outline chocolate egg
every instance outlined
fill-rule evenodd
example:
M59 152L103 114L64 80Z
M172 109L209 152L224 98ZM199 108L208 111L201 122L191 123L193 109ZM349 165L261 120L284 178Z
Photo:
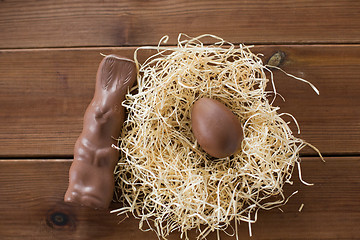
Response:
M193 133L199 144L203 149L205 151L210 155L217 158L222 158L227 157L235 153L240 147L242 139L242 131L239 119L223 104L216 100L208 98L201 98L194 103L191 114L192 128Z

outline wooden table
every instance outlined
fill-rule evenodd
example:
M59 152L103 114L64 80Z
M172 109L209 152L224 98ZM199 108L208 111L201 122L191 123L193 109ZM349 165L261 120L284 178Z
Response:
M338 0L238 1L234 0L214 1L207 0L189 1L152 0L96 1L53 1L0 0L0 224L0 239L157 239L155 233L138 231L138 222L132 217L118 224L123 218L104 211L98 211L67 205L62 201L68 180L68 170L72 161L73 145L82 128L82 117L94 91L94 83L97 66L102 58L99 53L115 53L132 58L135 47L145 45L156 45L161 37L167 33L170 37L168 44L175 44L178 33L182 32L194 36L206 33L216 34L234 43L256 44L254 51L265 53L264 62L278 51L284 52L286 56L281 66L285 71L308 80L317 86L320 91L319 97L305 84L290 78L278 71L274 71L277 89L287 102L276 102L283 112L290 112L297 118L302 130L300 137L318 147L326 159L326 163L321 162L317 154L308 148L302 152L302 173L305 180L316 184L310 187L300 184L294 173L295 184L285 191L300 190L283 208L260 212L258 222L253 225L253 239L360 239L360 231L360 71L360 0ZM240 224L240 239L250 239L246 224ZM169 239L178 239L179 235L175 232ZM222 234L222 239L235 239ZM208 239L216 239L216 234L212 234ZM302 211L298 212L300 205L304 204Z

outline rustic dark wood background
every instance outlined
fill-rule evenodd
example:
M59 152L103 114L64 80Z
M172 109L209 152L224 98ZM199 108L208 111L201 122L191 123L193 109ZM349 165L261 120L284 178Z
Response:
M0 239L157 239L155 233L138 231L138 222L132 217L118 224L122 219L105 211L96 211L64 204L62 200L67 184L74 143L81 130L83 114L93 94L95 75L98 64L102 58L99 53L115 53L132 58L135 47L145 45L155 45L163 35L170 35L169 44L175 44L179 32L195 36L205 33L212 33L234 43L256 44L254 51L264 53L264 63L277 51L283 51L286 55L281 67L288 72L311 81L320 91L319 97L307 85L288 77L274 70L277 89L286 100L276 102L283 112L290 112L297 118L302 130L300 137L318 147L325 157L326 163L321 162L314 151L306 148L302 154L302 171L304 179L316 185L310 187L300 184L294 173L295 184L285 189L289 193L300 190L282 210L260 211L258 223L253 224L253 240L304 239L324 240L360 238L360 106L360 0L283 0L242 1L230 0L221 1L149 0L98 1L92 0L61 1L49 0L40 1L10 0L0 0ZM246 224L240 224L240 239L250 239ZM180 234L174 233L169 239L178 239ZM302 212L297 211L303 202L304 206ZM235 239L222 234L222 239ZM216 239L216 234L212 234L208 239Z

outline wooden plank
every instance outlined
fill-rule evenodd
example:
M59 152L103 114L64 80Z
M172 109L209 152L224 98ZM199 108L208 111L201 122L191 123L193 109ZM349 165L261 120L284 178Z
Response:
M1 85L0 92L0 146L0 156L27 156L72 155L75 141L81 131L83 114L93 95L97 68L102 58L99 53L103 50L67 50L5 51L0 52L0 81ZM116 52L131 58L133 49L122 49ZM106 52L112 52L109 48Z
M140 232L137 220L130 218L118 224L124 217L110 214L106 211L98 211L74 206L63 203L62 198L67 186L67 171L71 164L71 160L1 160L0 165L0 238L5 240L22 238L29 239L158 239L153 232ZM318 158L302 158L302 176L306 181L314 183L314 186L306 186L298 182L297 172L295 171L293 177L295 183L284 190L288 196L295 190L299 190L282 209L284 213L276 209L268 211L259 211L258 222L252 225L253 237L249 237L247 224L241 224L239 228L240 239L270 240L281 239L312 239L316 240L335 239L358 239L360 232L358 225L360 214L359 198L360 178L358 171L360 167L360 157L328 157L326 163L321 162ZM173 233L169 239L179 239L178 233ZM221 239L236 239L221 233ZM216 239L216 234L212 234L208 239ZM302 211L298 211L301 204L305 204ZM119 206L112 204L111 210ZM193 231L190 236L196 236Z
M282 51L286 55L280 67L289 73L307 80L314 84L321 91L319 96L306 84L286 76L279 71L274 70L275 84L278 92L287 100L284 103L279 96L274 104L281 107L280 112L287 112L293 114L300 125L301 131L300 135L295 134L297 131L293 123L293 128L295 135L302 138L318 147L320 151L327 155L350 154L360 154L360 125L359 127L360 112L359 101L360 87L358 73L360 65L360 50L359 45L350 46L340 45L315 45L311 46L279 46L274 49L263 47L258 50L268 56L270 56L277 51ZM312 151L305 150L305 154Z
M69 156L73 154L73 146L82 128L82 118L86 108L93 95L95 76L98 64L101 60L100 51L107 54L114 53L128 57L133 57L134 48L92 48L90 49L54 49L32 50L6 50L0 51L0 123L0 156L5 157L52 156ZM320 96L316 95L307 84L288 77L277 70L274 71L277 91L286 98L286 102L278 101L274 104L281 106L281 111L291 113L297 118L302 130L300 137L316 146L325 154L360 154L360 126L357 121L360 117L360 109L357 105L360 101L360 85L358 79L360 72L360 45L318 45L286 46L279 46L259 46L253 52L264 52L264 62L274 53L280 50L285 52L286 56L281 67L288 72L307 79L317 86L320 91ZM146 51L140 55L140 60L144 59L150 52ZM314 153L309 148L304 153Z
M171 38L169 44L174 44L178 33L182 32L194 36L205 33L210 33L218 35L232 42L273 43L292 43L296 42L309 43L317 42L328 43L342 42L360 43L360 20L359 15L360 1L321 0L316 2L307 0L285 1L274 0L248 1L227 0L223 1L211 1L207 0L193 1L182 0L178 1L163 0L159 1L128 0L124 1L88 1L82 0L58 2L54 0L40 1L17 1L7 0L0 2L0 48L25 48L48 47L81 46L120 46L156 44L162 36L168 34Z

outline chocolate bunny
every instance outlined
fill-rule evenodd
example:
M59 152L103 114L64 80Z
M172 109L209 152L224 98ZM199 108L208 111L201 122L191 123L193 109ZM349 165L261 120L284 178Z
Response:
M75 144L74 153L74 160L69 171L69 185L64 197L64 202L73 202L90 207L103 209L108 208L113 196L114 184L114 177L113 172L119 157L119 152L111 146L116 143L125 117L125 109L121 105L129 88L133 85L136 79L136 68L135 63L131 60L113 55L109 55L104 58L100 64L97 72L95 92L94 96L84 115L83 128L82 132Z

